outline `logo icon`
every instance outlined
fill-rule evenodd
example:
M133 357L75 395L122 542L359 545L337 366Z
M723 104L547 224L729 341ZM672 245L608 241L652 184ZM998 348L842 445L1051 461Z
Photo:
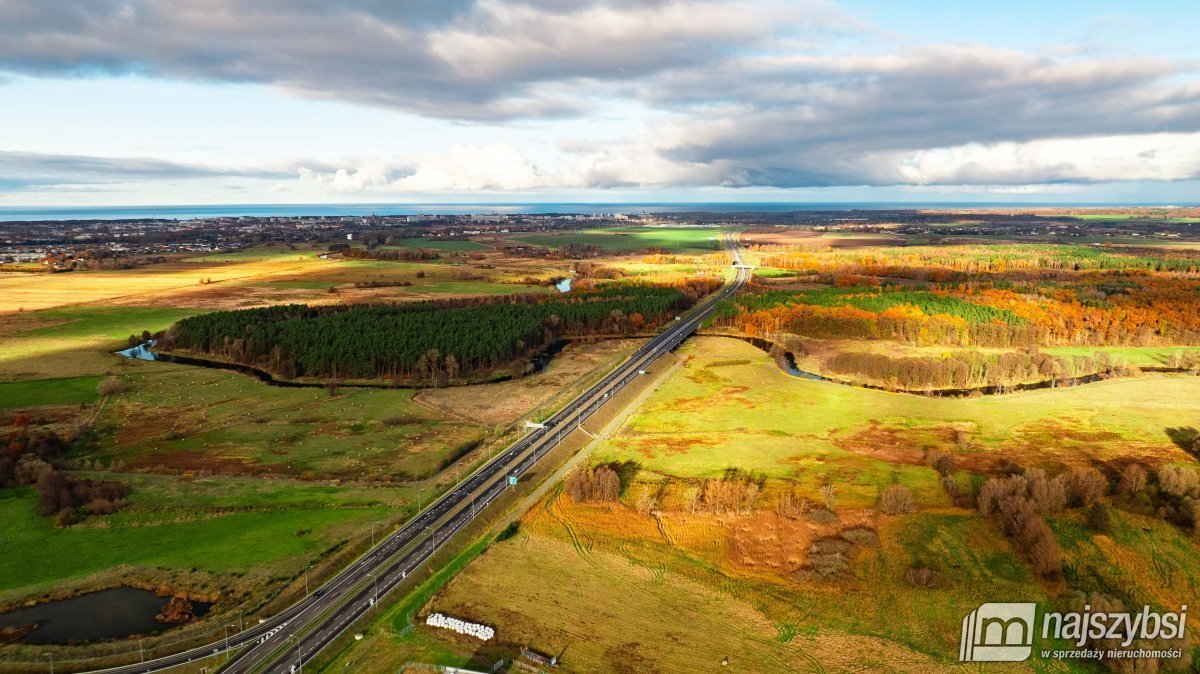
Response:
M1036 603L986 603L963 618L960 645L960 662L1013 662L1026 660L1032 654L1033 632L1036 620Z

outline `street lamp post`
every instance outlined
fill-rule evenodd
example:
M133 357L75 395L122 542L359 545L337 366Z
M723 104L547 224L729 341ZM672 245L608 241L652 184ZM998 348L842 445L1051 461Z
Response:
M54 674L54 661L52 652L47 652L43 654L49 657L50 669L50 674Z

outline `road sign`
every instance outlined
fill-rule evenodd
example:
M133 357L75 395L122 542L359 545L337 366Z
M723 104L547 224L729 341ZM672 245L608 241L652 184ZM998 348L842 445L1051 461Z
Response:
M510 475L508 478L508 485L513 486L517 485L518 481L518 477L514 475Z

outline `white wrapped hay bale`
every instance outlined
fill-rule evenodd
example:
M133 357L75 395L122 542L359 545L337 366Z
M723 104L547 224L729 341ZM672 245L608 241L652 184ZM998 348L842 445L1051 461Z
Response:
M426 620L426 625L446 629L465 635L474 637L484 641L492 639L495 635L495 631L492 627L476 623L469 622L455 618L449 617L439 613L429 614Z

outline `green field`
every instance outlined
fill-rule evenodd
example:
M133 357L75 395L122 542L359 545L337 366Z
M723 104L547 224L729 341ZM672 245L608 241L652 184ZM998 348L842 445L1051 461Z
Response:
M629 252L653 247L679 253L715 252L721 249L720 239L723 230L708 228L676 228L634 227L572 231L550 234L519 235L512 240L556 249L569 245L592 246L616 252Z
M250 574L260 583L275 575L291 576L339 541L368 532L370 522L391 517L397 498L386 495L334 498L336 490L322 492L306 486L260 484L252 489L233 490L220 497L211 491L224 491L212 483L196 486L142 479L135 480L131 506L116 514L65 529L55 529L54 520L35 513L36 497L29 488L0 491L0 540L4 540L5 554L0 557L0 593L26 594L122 567L179 572L193 570L217 574ZM211 493L197 501L196 494Z
M18 333L17 337L34 337L53 340L80 339L106 339L114 342L123 341L131 334L140 335L143 330L156 332L183 318L198 313L193 309L179 309L159 307L121 306L91 306L85 305L43 311L36 314L36 319L53 324Z
M74 377L58 379L49 379L21 382L0 383L0 409L22 408L49 405L63 405L95 402L99 398L97 387L104 377Z
M481 441L485 432L481 427L446 419L412 401L413 390L343 388L334 397L321 388L285 388L268 386L248 376L217 370L144 361L129 361L127 380L130 390L108 404L98 422L105 435L99 456L106 460L123 460L128 466L171 472L210 471L221 474L263 473L404 480L432 476L461 449Z
M978 399L941 399L882 392L787 376L757 348L733 339L701 338L683 348L696 358L658 389L621 434L596 451L596 461L633 461L646 470L686 477L715 477L731 467L766 476L793 479L812 497L827 479L836 482L845 499L868 506L881 486L897 478L922 497L941 500L934 474L920 464L924 447L953 448L953 430L966 429L976 444L968 458L988 466L1005 459L1049 467L1091 459L1107 460L1136 451L1171 461L1185 460L1187 455L1172 444L1164 429L1195 424L1200 378L1161 376L1107 381L1068 389L1052 389Z

